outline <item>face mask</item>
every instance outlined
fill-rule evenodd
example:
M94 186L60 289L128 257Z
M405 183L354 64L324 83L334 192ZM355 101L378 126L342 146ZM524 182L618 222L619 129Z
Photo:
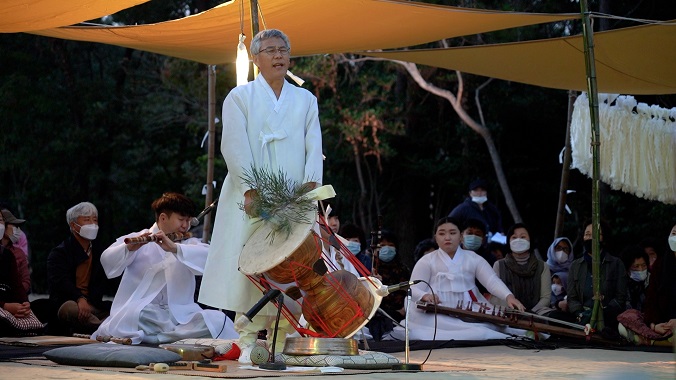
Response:
M0 240L4 235L5 230L5 226L4 224L0 224Z
M566 262L568 259L568 255L566 252L562 251L555 251L554 255L557 262L561 264Z
M21 231L19 227L18 226L14 226L12 235L10 236L9 237L9 238L13 244L16 244L21 236Z
M640 282L645 281L645 280L647 277L648 272L647 270L637 271L632 271L634 270L630 271L630 278L635 281Z
M476 196L471 197L472 201L478 204L482 204L486 202L487 200L487 196Z
M483 239L477 235L467 234L468 235L463 235L463 247L468 250L474 251L478 250L481 246L483 242Z
M551 287L553 294L557 296L563 293L563 286L559 284L552 284Z
M674 252L676 252L676 235L675 235L668 237L668 242L670 249Z
M352 241L348 241L346 245L346 247L351 253L355 255L359 253L361 250L361 244L358 242Z
M82 225L80 229L79 235L83 238L89 240L94 240L96 239L99 228L100 227L96 224L89 224L85 225ZM75 224L79 226L76 222Z
M394 258L396 254L396 249L395 247L387 246L383 246L380 250L379 255L379 259L383 261L384 262L391 262Z
M530 242L528 240L519 238L510 241L510 247L513 253L522 253L529 250L530 246Z

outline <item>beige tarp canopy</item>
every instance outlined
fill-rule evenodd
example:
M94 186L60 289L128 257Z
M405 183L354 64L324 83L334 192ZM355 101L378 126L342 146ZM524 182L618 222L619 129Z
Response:
M84 21L98 18L115 13L121 10L149 1L148 0L21 0L2 0L0 7L0 33L8 33L25 32L71 25Z
M545 87L583 91L587 90L583 40L581 36L527 42L457 48L416 50L365 54L371 56L411 62ZM594 33L596 72L599 93L666 94L676 93L676 23L660 25L649 25Z
M259 4L265 25L261 23L261 27L282 29L292 41L292 55L297 56L406 47L447 38L535 24L580 18L580 14L534 14L492 11L442 6L405 1L386 0L260 0ZM118 27L68 27L37 31L35 34L73 40L98 42L137 49L209 64L234 63L238 38L241 28L239 0L222 4L204 12L180 19L154 24ZM243 22L247 45L250 40L250 2L245 0Z

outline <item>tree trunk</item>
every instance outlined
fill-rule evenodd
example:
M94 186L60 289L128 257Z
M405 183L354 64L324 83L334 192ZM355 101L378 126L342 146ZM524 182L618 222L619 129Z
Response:
M438 87L426 81L422 76L416 64L408 62L398 61L393 61L403 66L421 88L431 93L441 97L447 99L455 111L465 124L466 124L483 138L487 146L495 172L507 206L515 223L519 223L523 221L520 215L505 176L500 157L489 130L485 125L479 123L472 118L461 105L462 94L463 90L462 73L456 70L459 86L458 94L456 95L449 91Z

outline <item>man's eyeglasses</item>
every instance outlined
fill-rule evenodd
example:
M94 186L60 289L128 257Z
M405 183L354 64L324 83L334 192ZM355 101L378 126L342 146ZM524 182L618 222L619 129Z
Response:
M277 53L281 54L282 55L286 55L290 53L290 49L286 47L277 47L279 48L273 47L269 47L267 48L259 51L265 53L268 55L273 56Z

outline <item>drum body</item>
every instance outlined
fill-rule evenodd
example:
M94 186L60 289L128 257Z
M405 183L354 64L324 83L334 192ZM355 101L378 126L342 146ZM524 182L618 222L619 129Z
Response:
M323 245L318 233L314 214L311 214L312 223L295 225L287 239L278 235L271 244L267 238L271 229L263 224L246 243L239 260L240 271L249 276L252 281L258 281L263 288L276 287L282 289L276 284L287 284L296 285L303 297L297 301L302 307L302 311L311 328L323 337L344 338L352 336L364 325L376 310L381 300L367 285L352 273L342 270L327 273L323 260L322 250Z

